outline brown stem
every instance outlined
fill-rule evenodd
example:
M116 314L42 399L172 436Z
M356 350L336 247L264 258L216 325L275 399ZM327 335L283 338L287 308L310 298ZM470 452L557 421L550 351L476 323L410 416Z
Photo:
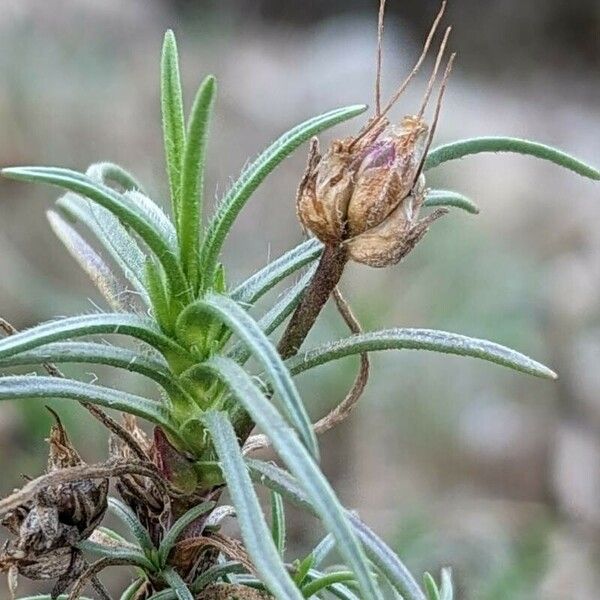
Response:
M278 345L278 351L284 360L295 355L312 328L318 316L340 279L348 259L346 248L340 247L326 246L316 271L300 303L296 309Z
M278 345L278 351L284 360L295 355L310 331L326 302L338 283L348 260L347 250L341 246L326 246L314 275L303 297L292 316L284 333ZM254 427L254 423L246 411L240 410L240 414L234 415L235 428L242 446L250 435Z

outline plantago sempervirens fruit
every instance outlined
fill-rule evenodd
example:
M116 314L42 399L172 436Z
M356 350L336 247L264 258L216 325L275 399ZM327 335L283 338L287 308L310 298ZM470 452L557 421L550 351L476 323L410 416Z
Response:
M405 116L398 125L391 125L386 115L419 69L426 55L445 8L444 2L433 24L418 62L384 109L380 102L381 46L385 1L381 0L379 15L376 90L376 113L356 136L334 141L322 156L319 151L318 139L314 138L311 145L307 169L299 187L297 199L297 213L302 224L327 246L346 247L349 259L375 267L383 267L395 264L410 252L427 231L430 224L445 213L446 209L439 209L424 217L419 216L426 192L423 165L434 134L443 95L451 68L454 55L448 60L439 93L432 126L426 123L424 115L445 50L450 30L446 29L420 110L414 115Z

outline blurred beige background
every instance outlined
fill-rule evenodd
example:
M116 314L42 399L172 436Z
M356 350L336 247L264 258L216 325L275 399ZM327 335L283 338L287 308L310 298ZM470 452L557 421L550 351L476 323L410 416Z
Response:
M600 236L600 189L572 173L527 157L486 155L448 164L430 175L429 185L463 191L482 206L478 217L455 213L434 226L425 241L398 267L382 271L351 267L342 285L367 329L395 325L439 328L502 342L547 363L561 374L558 384L538 380L475 360L408 352L373 355L373 376L359 409L347 423L322 439L326 467L345 503L358 509L417 572L453 565L461 599L504 599L594 600L600 585ZM112 159L139 175L158 201L166 197L158 98L158 64L163 31L170 26L177 32L188 108L200 79L210 71L219 78L219 96L209 149L207 196L218 198L247 161L287 128L314 114L345 104L372 101L377 0L334 1L0 0L0 165L49 164L84 169L92 162ZM553 144L598 166L600 162L600 5L594 0L489 0L452 0L446 21L455 26L451 48L459 53L437 134L437 142L485 134L515 135ZM21 328L60 315L95 310L102 300L46 226L45 213L57 191L0 180L0 313ZM237 280L302 239L294 212L294 191L305 164L304 148L279 167L246 208L225 251L231 279ZM0 489L4 493L20 483L19 473L36 474L42 469L49 418L43 407L32 402L0 406ZM413 64L437 3L388 0L383 88L388 94ZM348 359L300 381L315 417L342 397L357 365ZM103 432L74 406L58 402L76 441L90 460L105 456ZM89 382L98 375L105 384L153 394L141 381L118 373L69 367L66 371ZM393 116L413 111L423 90L424 75L407 92ZM346 333L331 310L312 340ZM297 549L316 539L319 532L299 522L292 532ZM322 137L356 131L358 120Z

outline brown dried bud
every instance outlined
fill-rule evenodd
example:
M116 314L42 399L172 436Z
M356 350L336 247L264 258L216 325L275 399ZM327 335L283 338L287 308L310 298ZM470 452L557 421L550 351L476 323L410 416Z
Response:
M74 544L88 538L103 518L107 507L108 479L69 481L45 487L31 499L5 514L0 522L17 537L5 543L0 554L0 570L9 570L11 586L15 585L15 574L19 573L31 579L44 579L59 578L52 592L53 598L61 593L73 580L79 576L85 565L80 553ZM59 472L63 469L84 464L78 453L71 443L58 417L53 412L57 423L52 427L49 439L50 448L47 473Z
M408 253L427 230L428 225L443 213L437 212L419 221L419 212L425 195L425 181L421 171L428 138L429 128L421 117L406 116L398 127L389 127L386 118L379 118L367 135L335 141L323 156L319 155L317 140L313 141L307 170L300 185L297 201L298 216L304 227L309 230L326 245L334 246L344 244L352 260L376 267L383 267L396 263Z

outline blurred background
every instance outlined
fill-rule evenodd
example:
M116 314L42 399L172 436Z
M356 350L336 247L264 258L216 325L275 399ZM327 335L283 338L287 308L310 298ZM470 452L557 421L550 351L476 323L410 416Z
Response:
M483 155L447 164L430 175L428 185L462 191L481 205L480 216L453 213L438 223L404 263L385 272L352 265L342 286L366 329L395 325L437 328L495 340L546 362L561 375L557 383L534 379L484 362L410 351L373 355L373 377L357 411L343 426L322 438L325 467L346 504L357 509L418 573L452 565L461 599L505 599L594 600L600 585L600 202L598 187L570 172L528 157ZM158 62L164 29L173 28L178 38L188 108L202 76L212 71L219 79L219 95L209 148L207 197L218 198L247 161L285 130L308 117L346 103L372 102L377 11L377 0L101 0L1 0L0 19L0 165L51 164L84 170L92 162L110 159L133 171L160 202L166 198L159 111ZM528 137L562 148L598 166L600 162L600 4L594 0L452 0L445 21L454 25L451 47L458 52L437 135L438 144L462 137L499 134ZM0 313L20 328L61 315L95 311L103 301L48 228L45 215L57 191L0 180ZM225 252L231 281L237 281L302 239L294 208L295 190L306 160L303 148L278 168L245 209ZM38 403L0 406L0 491L4 493L21 484L21 474L37 475L44 467L49 415ZM438 2L388 0L383 88L388 95L414 63ZM342 399L358 364L349 358L299 381L315 418ZM106 456L106 435L78 406L56 402L77 444L90 462ZM68 374L150 395L155 390L122 373L67 367ZM319 537L318 527L294 514L292 556ZM428 68L395 108L395 119L416 109ZM346 334L333 310L328 310L312 341ZM356 120L322 137L352 133L362 124ZM22 591L40 588L22 580Z

